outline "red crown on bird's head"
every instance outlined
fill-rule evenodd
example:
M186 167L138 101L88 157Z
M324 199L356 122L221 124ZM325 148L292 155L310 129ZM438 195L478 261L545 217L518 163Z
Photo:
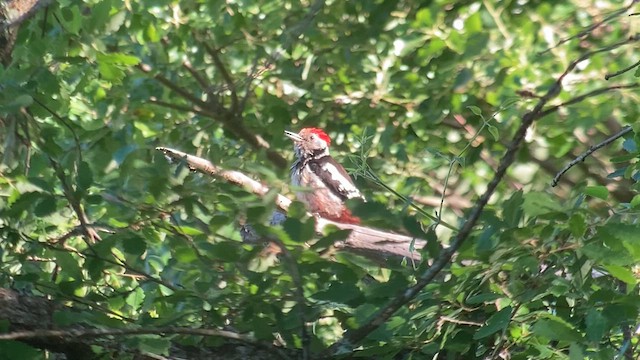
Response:
M300 131L300 134L311 133L315 134L321 139L327 143L327 146L329 146L331 142L330 138L322 129L318 128L305 128Z

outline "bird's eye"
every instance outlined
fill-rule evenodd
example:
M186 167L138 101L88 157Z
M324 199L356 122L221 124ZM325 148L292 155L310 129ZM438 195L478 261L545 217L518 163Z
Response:
M316 135L314 134L313 133L310 137L311 140L315 140L316 139Z

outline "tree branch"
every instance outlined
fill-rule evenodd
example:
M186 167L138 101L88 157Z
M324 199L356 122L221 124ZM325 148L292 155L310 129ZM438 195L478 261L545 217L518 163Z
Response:
M240 334L230 331L215 329L176 327L161 327L159 328L116 329L111 328L101 329L78 329L56 330L46 330L18 331L0 334L0 340L14 340L34 338L47 338L49 337L62 338L103 337L108 336L116 336L137 335L154 334L158 335L179 334L222 337L250 343L255 343L258 341L251 335Z
M64 172L57 162L50 157L49 159L50 163L62 185L64 195L73 210L77 216L88 247L93 251L91 243L92 244L102 239L89 223L89 220L79 200L76 196L74 190L69 183Z
M316 217L316 231L321 234L329 225L345 230L352 230L345 240L334 244L336 248L350 251L372 259L383 264L390 260L394 261L405 257L417 261L421 261L420 253L410 251L410 246L413 241L417 250L425 245L426 241L408 236L386 232L357 225L337 223L320 217ZM208 160L173 149L164 147L155 148L171 160L184 161L190 169L211 176L217 177L244 188L259 196L264 196L270 191L269 187L253 179L239 171L227 170L213 164ZM275 200L277 207L285 213L292 201L281 194L277 194Z
M597 144L592 146L586 151L577 157L569 163L561 170L556 175L553 179L551 185L553 187L557 186L559 182L561 177L569 170L578 163L583 162L586 158L599 149L608 145L619 138L632 131L633 130L631 126L627 126L617 133Z
M570 63L532 110L522 117L522 122L508 146L506 151L501 160L492 180L488 184L486 190L479 199L459 231L450 243L450 247L443 250L440 255L433 263L431 267L426 270L419 276L416 284L400 293L359 328L348 330L342 338L331 346L325 355L332 355L351 348L384 323L399 309L417 296L424 287L431 283L450 261L453 256L470 235L485 207L505 175L507 170L515 160L517 152L523 142L528 129L534 121L541 118L543 109L549 101L559 95L562 90L562 81L578 64L596 54L613 49L639 39L640 34L615 44L589 52Z
M602 20L591 25L582 31L574 35L565 38L561 40L553 46L537 54L542 55L563 44L573 39L582 37L587 35L594 30L606 23L618 17L626 12L638 2L638 0L632 0L628 5L620 9L615 11L610 15L606 17Z
M610 74L609 73L605 75L605 80L608 80L614 77L618 76L635 68L636 67L640 66L640 59L639 61L625 68Z
M19 26L23 22L28 19L33 15L40 9L49 5L53 0L34 0L26 7L22 7L18 6L16 12L12 14L8 11L6 15L16 15L18 16L11 18L7 17L5 22L0 24L0 33L1 33L10 28ZM15 1L8 1L6 5L2 5L10 8Z
M288 162L278 152L271 150L268 142L264 140L261 136L252 132L243 125L238 114L233 114L223 108L215 109L211 109L205 102L190 94L183 89L160 74L157 74L153 77L166 87L174 91L186 100L191 102L194 106L190 107L174 104L167 103L156 99L150 100L159 105L179 110L195 112L222 123L223 128L246 142L252 147L257 150L264 149L266 153L267 158L280 168L285 168ZM152 73L152 68L146 64L142 64L137 67L146 73Z
M213 86L193 67L190 61L186 60L182 63L183 68L185 68L199 84L201 88L208 96L213 97L214 95L212 90Z
M230 92L231 100L231 110L232 114L239 114L239 109L238 98L235 84L231 76L226 67L222 61L219 56L219 50L215 49L210 46L205 42L201 42L207 52L213 60L215 66L218 70L222 76Z
M196 104L206 109L207 104L203 101L178 85L168 79L161 74L157 73L157 74L151 76L163 85L168 88L172 90L184 99L194 104ZM141 63L135 66L139 69L145 73L150 74L153 70L151 66L147 64Z
M630 83L632 84L617 85L608 87L600 88L579 96L577 96L565 102L558 105L552 106L547 108L542 112L541 117L543 117L555 112L561 108L581 102L588 98L592 97L614 90L623 89L627 89L640 87L640 83Z

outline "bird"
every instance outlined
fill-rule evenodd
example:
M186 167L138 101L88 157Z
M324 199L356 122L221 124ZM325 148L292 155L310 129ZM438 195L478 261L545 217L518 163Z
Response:
M296 158L290 169L291 183L302 190L296 192L297 199L306 205L308 211L321 217L341 223L359 224L362 220L352 214L345 204L347 199L365 199L342 165L331 156L329 151L331 140L323 129L310 127L301 129L298 133L285 130L285 135L294 142L294 150Z

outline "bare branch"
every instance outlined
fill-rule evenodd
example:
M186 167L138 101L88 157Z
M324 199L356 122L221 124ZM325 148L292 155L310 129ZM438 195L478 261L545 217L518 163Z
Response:
M202 90L209 96L213 96L212 90L212 86L192 65L190 61L186 60L181 64L192 76L199 84Z
M166 87L174 91L186 100L190 101L194 105L193 109L183 105L172 104L153 99L152 101L159 105L179 110L195 112L211 118L222 123L223 127L230 132L246 142L255 149L265 149L267 158L280 168L285 168L288 162L278 152L271 150L268 142L259 135L252 132L243 125L241 121L241 115L237 114L232 114L223 108L217 109L210 109L210 106L160 74L157 74L153 77ZM146 64L142 64L137 67L145 73L152 73L152 68Z
M563 44L574 39L583 37L587 35L594 30L608 22L620 16L630 9L639 0L632 0L627 6L615 11L604 19L593 24L576 34L568 37L561 40L553 46L537 54L542 55Z
M542 111L541 117L544 117L556 111L561 108L581 102L588 98L592 97L614 90L635 88L640 87L640 83L631 83L633 84L619 85L601 88L592 91L582 95L578 96L558 105L549 107Z
M559 182L561 177L570 169L577 164L584 161L590 155L601 148L606 146L628 133L632 131L632 127L628 126L617 133L597 144L592 146L586 151L569 163L561 170L556 175L553 179L551 185L553 187L557 186Z
M205 159L176 150L164 147L158 147L155 149L164 153L164 155L173 160L184 161L188 165L190 169L196 171L212 176L221 178L233 184L246 188L256 195L263 196L270 190L268 187L249 177L242 172L224 169L217 166ZM276 198L276 205L282 210L286 212L292 201L282 195L278 194Z
M606 47L600 48L596 50L592 51L586 53L576 60L570 63L569 65L556 81L556 82L549 92L545 96L551 95L556 96L551 90L558 87L558 93L561 88L561 84L564 78L581 62L599 53L606 52L636 41L640 40L640 34L637 34L624 40Z
M206 112L202 111L199 107L195 106L191 107L191 106L184 105L171 103L160 100L154 97L148 99L150 103L164 107L183 112L191 112L200 114L208 117L213 114Z
M636 67L640 66L640 59L639 61L625 68L613 73L605 75L605 80L608 80L614 77L618 76L635 68Z
M202 43L202 44L207 52L213 60L215 66L218 70L222 76L230 92L231 100L231 112L234 114L238 114L239 106L237 93L235 84L229 72L224 64L220 58L218 49L215 49L205 42Z
M408 236L386 232L357 225L337 223L320 217L316 217L316 232L321 233L329 226L334 226L340 229L352 230L345 241L335 243L334 246L339 249L343 249L367 257L383 264L390 260L395 260L403 258L410 258L416 261L421 261L420 253L410 252L410 246L413 241L417 250L425 246L426 241ZM222 169L205 159L176 150L164 147L158 147L157 150L161 151L170 159L184 162L192 170L223 179L231 183L245 188L259 196L265 196L270 190L267 186L238 171ZM278 208L286 212L291 203L290 199L278 193L275 199Z
M258 66L258 57L256 57L254 61L251 69L248 75L247 76L245 93L241 101L240 102L238 111L241 113L243 112L246 106L247 101L251 94L253 81L257 76L254 76L254 74L257 74L256 70Z
M59 122L66 128L69 130L73 137L78 159L80 162L82 159L82 153L80 144L80 140L77 134L72 126L70 122L69 122L46 105L35 97L32 97L33 101L44 109L55 119Z
M79 200L76 196L74 191L68 181L64 172L57 162L53 158L49 158L50 163L62 185L64 195L72 209L76 214L80 223L81 228L87 244L91 249L91 244L95 243L97 240L101 240L101 238L93 227L89 224L89 220Z
M157 80L166 87L172 90L179 95L184 99L194 104L196 104L202 107L206 107L208 105L202 100L168 79L161 74L157 73L152 77ZM145 73L150 74L153 70L150 65L141 63L136 67Z

